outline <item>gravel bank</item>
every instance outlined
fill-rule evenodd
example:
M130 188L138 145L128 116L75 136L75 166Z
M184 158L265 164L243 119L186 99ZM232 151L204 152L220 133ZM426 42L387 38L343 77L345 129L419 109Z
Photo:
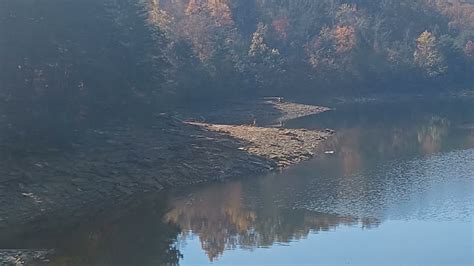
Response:
M249 126L219 125L213 124L191 123L200 126L208 130L225 134L237 139L243 140L245 145L238 148L252 154L274 161L279 168L284 168L308 159L314 156L314 151L320 142L327 139L333 132L332 130L317 131L313 130L297 129L272 128Z

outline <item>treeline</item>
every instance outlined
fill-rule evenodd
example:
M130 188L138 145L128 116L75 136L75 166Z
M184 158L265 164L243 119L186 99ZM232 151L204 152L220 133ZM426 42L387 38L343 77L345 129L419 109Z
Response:
M132 1L56 0L52 1L14 0L0 2L1 35L0 44L0 88L3 137L28 138L54 137L68 137L71 130L77 128L84 123L95 123L124 114L133 114L132 110L154 104L152 94L157 94L156 86L164 82L164 69L167 63L161 47L165 45L162 32L156 27L149 27L147 23L147 7Z
M13 143L59 143L66 142L83 128L119 121L151 121L154 114L175 104L186 104L230 97L270 94L295 94L342 93L369 89L404 88L408 85L429 86L442 84L446 87L472 84L474 67L474 4L463 0L247 0L5 0L0 2L0 129L2 141Z
M461 0L347 0L343 1L337 0L251 0L194 0L180 1L163 0L154 2L158 24L171 33L170 39L187 43L207 73L216 78L212 86L205 86L220 91L238 91L238 87L266 93L275 93L316 92L323 93L337 89L339 93L352 90L360 90L381 87L401 88L408 84L430 85L442 83L446 85L472 81L469 73L473 71L474 5ZM238 81L230 80L229 84L219 84L219 77L225 76L238 77ZM204 93L202 87L198 85L192 92Z

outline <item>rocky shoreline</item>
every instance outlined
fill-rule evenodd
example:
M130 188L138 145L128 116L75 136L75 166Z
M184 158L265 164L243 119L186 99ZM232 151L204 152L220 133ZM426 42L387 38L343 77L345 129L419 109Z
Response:
M51 255L54 252L51 250L33 250L27 249L23 250L19 249L15 249L1 250L0 248L0 265L23 265L33 261L45 262L48 261L47 256Z
M312 157L315 147L332 134L332 130L322 130L288 129L263 126L279 124L286 120L327 111L329 108L268 100L239 104L240 112L230 107L220 115L213 111L209 112L207 123L195 122L201 117L191 118L186 122L171 114L161 114L154 125L150 127L118 127L111 129L92 130L76 143L74 151L53 153L47 155L29 154L20 160L8 157L0 162L0 248L11 248L1 241L22 230L23 226L32 224L54 226L65 221L79 220L83 216L144 192L155 192L165 189L213 181L219 181L241 176L258 174L274 169L286 167ZM210 123L219 120L231 121L227 125ZM259 126L247 125L256 119Z
M308 159L314 156L314 151L320 142L328 138L334 132L328 129L321 131L298 129L272 128L251 126L239 125L222 125L214 124L192 123L211 131L226 134L234 138L245 141L246 145L238 148L239 149L255 155L275 161L278 168L284 168Z

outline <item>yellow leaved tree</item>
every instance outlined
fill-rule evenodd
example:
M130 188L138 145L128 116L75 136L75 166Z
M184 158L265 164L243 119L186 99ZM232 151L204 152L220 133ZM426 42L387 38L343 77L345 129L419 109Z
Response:
M414 58L415 62L428 77L435 77L440 75L446 72L447 68L445 64L445 61L443 56L437 47L437 40L434 34L427 31L423 31L416 40L417 44L416 49L414 53Z

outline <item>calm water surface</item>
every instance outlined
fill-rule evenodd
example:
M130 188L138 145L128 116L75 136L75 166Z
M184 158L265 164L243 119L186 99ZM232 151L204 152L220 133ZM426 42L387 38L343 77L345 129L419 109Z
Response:
M164 199L151 199L135 205L116 218L100 217L80 225L71 233L54 236L18 239L17 247L39 248L54 247L58 251L46 265L158 265L163 262L176 263L183 265L209 264L284 265L301 264L338 265L343 264L378 265L382 264L403 265L473 265L474 251L473 237L474 189L474 101L458 101L386 103L344 104L330 112L289 122L286 126L298 128L333 128L338 133L321 147L321 151L335 151L280 172L219 184L205 185L171 193Z

